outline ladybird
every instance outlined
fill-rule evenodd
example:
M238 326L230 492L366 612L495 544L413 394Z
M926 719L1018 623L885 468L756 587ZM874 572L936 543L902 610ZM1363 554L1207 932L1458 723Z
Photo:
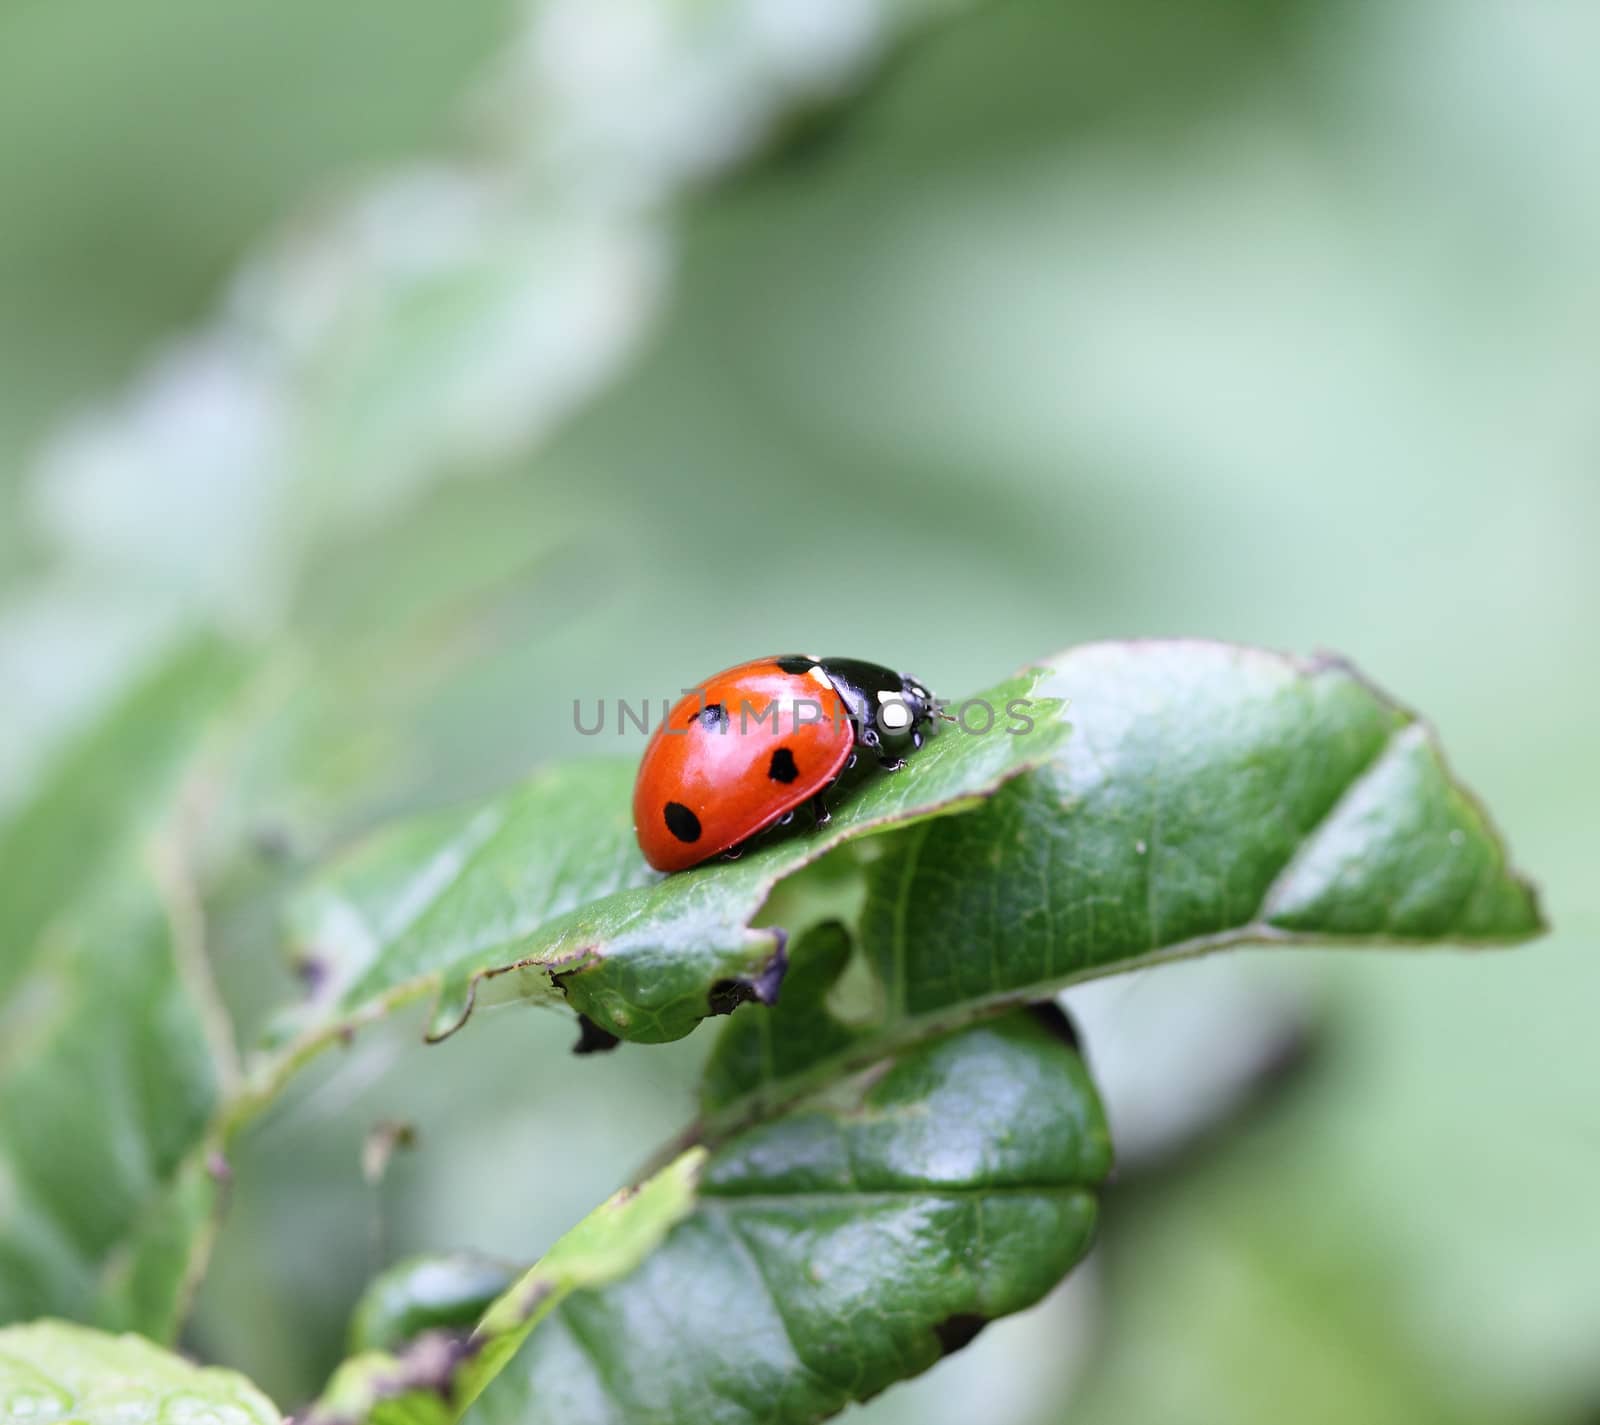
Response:
M809 803L819 827L830 818L823 796L867 752L884 771L900 770L906 753L921 747L936 710L934 698L919 681L863 660L786 655L742 663L710 677L675 704L653 734L640 765L633 796L634 829L647 862L660 871L681 871L720 854L731 857L753 837L777 824L788 824L802 804Z

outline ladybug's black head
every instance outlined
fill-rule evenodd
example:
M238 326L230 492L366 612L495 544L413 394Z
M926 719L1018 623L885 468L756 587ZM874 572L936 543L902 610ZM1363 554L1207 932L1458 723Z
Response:
M936 710L934 697L927 688L915 679L908 676L901 675L901 692L912 727L918 726L934 715Z
M899 675L899 701L903 706L895 711L903 721L895 731L895 744L905 743L913 747L921 747L925 731L933 731L935 717L949 717L941 711L938 699L921 683L912 677Z
M859 732L863 727L874 730L886 752L893 754L921 745L923 727L937 713L936 700L920 682L882 665L846 658L822 659L823 670L848 707Z

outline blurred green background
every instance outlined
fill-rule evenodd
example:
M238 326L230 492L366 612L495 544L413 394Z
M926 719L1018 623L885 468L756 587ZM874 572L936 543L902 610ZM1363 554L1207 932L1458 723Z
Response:
M232 1004L248 1029L294 989L280 959L274 908L304 866L378 816L499 786L542 759L637 749L573 730L573 699L657 696L746 655L795 647L885 660L954 695L1060 646L1097 637L1190 634L1344 653L1429 716L1543 888L1555 935L1516 953L1225 958L1110 983L1078 998L1124 1154L1097 1255L1051 1299L855 1415L881 1422L1588 1422L1600 1407L1600 848L1595 837L1600 500L1600 9L1581 0L1163 0L823 1L489 4L12 0L0 10L0 534L6 606L0 805L14 802L54 746L179 626L219 622L282 669L283 709L232 800L248 852L218 868L213 941ZM640 1163L688 1109L703 1040L571 1061L564 1017L506 1010L425 1051L415 1021L385 1027L314 1069L251 1136L189 1345L247 1371L292 1409L337 1359L349 1306L369 1274L401 1252L462 1246L530 1258ZM362 1139L393 1118L419 1133L378 1184L362 1178ZM489 1197L484 1167L511 1162L525 1198Z

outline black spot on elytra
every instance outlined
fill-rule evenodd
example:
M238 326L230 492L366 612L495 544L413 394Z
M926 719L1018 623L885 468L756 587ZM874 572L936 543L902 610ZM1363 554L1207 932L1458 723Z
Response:
M777 658L775 662L777 667L785 673L796 675L805 675L813 668L818 666L816 660L806 656L792 655Z
M719 731L725 730L729 722L728 714L724 705L719 703L710 703L697 714L698 722L708 730Z
M769 779L785 784L792 783L800 773L792 752L788 747L780 747L774 751L770 760L768 771Z
M702 833L701 823L693 811L682 804L674 801L668 801L664 809L664 818L666 826L673 836L684 843L692 843L698 840Z
M1057 1001L1042 1001L1028 1006L1029 1012L1045 1029L1075 1052L1081 1052L1081 1038L1075 1023L1064 1008Z
M580 1013L578 1017L579 1025L579 1038L572 1050L573 1054L582 1055L613 1050L620 1042L619 1037L602 1028L586 1016Z
M942 1355L947 1356L967 1346L988 1323L988 1319L982 1315L971 1313L957 1313L946 1318L934 1326L934 1333L939 1343Z

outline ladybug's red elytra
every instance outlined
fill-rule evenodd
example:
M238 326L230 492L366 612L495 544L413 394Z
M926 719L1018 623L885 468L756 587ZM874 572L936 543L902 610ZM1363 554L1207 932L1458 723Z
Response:
M802 804L810 802L818 826L830 819L822 795L866 752L886 771L899 770L907 752L919 748L936 711L933 696L916 680L863 660L784 655L745 662L712 676L675 704L648 744L636 779L633 801L634 828L644 857L656 870L685 870L719 854L729 854L776 823L787 823Z

